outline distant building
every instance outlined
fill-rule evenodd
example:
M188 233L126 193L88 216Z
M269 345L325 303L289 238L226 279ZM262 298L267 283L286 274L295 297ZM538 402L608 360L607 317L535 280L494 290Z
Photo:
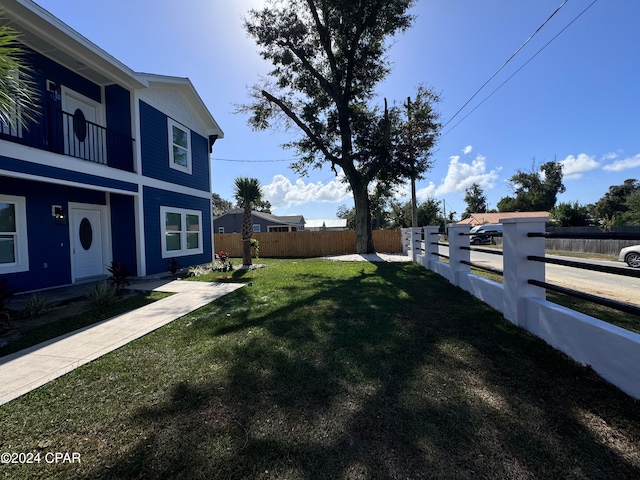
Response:
M260 212L252 211L252 224L254 233L271 232L293 232L305 230L305 220L302 215L282 216L278 216ZM214 233L241 233L244 213L243 209L233 209L213 219Z
M320 219L318 220L307 220L305 224L305 230L310 231L332 231L347 230L347 219Z
M463 220L456 223L461 224L468 224L472 226L480 225L488 223L495 224L500 223L500 219L517 218L549 217L549 212L543 211L538 211L534 212L512 212L490 213L473 213Z

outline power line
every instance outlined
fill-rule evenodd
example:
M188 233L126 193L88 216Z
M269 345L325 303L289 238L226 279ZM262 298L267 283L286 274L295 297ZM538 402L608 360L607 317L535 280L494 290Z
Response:
M559 36L575 22L589 9L599 0L593 0L593 2L589 5L568 24L562 29L552 38L521 66L504 81L468 113L452 127L441 136L444 136L451 131L461 123L478 108L508 82L512 78L529 63L538 55Z
M506 66L536 35L560 10L569 0L564 0L562 4L537 28L534 32L503 64L488 80L483 83L481 87L477 89L475 93L466 101L444 125L445 128L453 119L457 117L464 108L478 95L481 90L503 70Z
M230 162L241 163L265 163L288 162L294 162L298 159L280 159L258 160L240 159L236 159L214 158L212 156L211 160L218 161Z

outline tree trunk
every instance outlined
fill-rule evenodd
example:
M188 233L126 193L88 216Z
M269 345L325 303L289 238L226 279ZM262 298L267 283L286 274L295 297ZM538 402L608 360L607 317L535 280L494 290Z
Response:
M371 224L370 205L367 186L355 185L352 183L351 185L353 193L355 206L356 240L356 252L362 254L371 253L375 253L373 242Z
M251 239L253 232L252 223L251 204L245 201L244 208L242 234L243 266L252 266L251 253Z

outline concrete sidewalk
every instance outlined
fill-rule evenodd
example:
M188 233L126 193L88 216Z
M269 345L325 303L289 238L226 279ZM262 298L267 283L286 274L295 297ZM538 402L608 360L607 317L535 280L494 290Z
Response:
M0 406L74 369L118 348L243 286L243 284L176 281L159 280L132 285L129 289L133 290L171 292L176 294L138 309L50 340L13 354L0 358Z

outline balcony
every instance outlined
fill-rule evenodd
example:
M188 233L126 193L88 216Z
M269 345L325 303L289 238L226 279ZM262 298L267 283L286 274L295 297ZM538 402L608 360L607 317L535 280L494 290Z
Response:
M32 123L27 127L12 128L4 122L0 122L0 139L51 152L64 155L134 173L133 152L134 140L130 137L106 128L85 119L81 111L71 114L55 108L46 107L38 119L38 123Z

